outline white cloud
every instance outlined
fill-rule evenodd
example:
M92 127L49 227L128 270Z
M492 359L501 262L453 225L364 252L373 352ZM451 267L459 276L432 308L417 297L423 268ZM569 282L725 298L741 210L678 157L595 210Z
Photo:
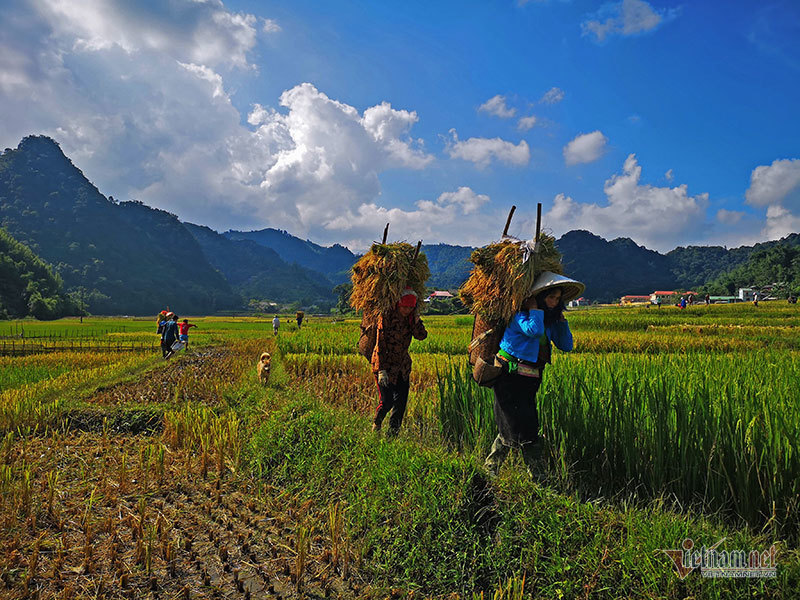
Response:
M272 19L263 19L262 30L266 33L277 33L282 31L282 29L276 21Z
M254 15L227 11L220 0L172 2L134 3L127 0L83 0L77 3L66 0L33 0L36 9L52 29L56 39L71 41L74 48L89 51L107 50L117 46L129 53L151 51L169 56L178 61L214 67L222 65L248 67L247 55L255 46L257 34L257 19Z
M493 159L515 166L525 166L530 160L530 150L526 141L522 140L517 144L497 138L470 138L464 141L459 141L455 130L451 128L452 142L447 146L447 151L452 158L458 158L472 162L481 167L487 167Z
M750 186L746 192L746 200L748 204L755 206L768 206L776 204L788 205L793 208L800 208L800 159L787 159L785 160L776 160L769 166L759 166L754 169L751 174Z
M719 222L725 225L735 225L741 222L744 217L745 217L746 213L742 211L735 211L724 209L719 209L717 212L716 217Z
M775 161L769 166L764 165L756 167L751 174L750 185L745 194L746 202L752 206L767 207L766 222L762 231L762 236L767 239L778 239L790 233L800 231L800 216L796 213L800 212L800 159L784 159Z
M516 109L507 107L505 97L501 95L496 95L487 101L478 108L478 110L502 118L512 118L516 113Z
M791 233L800 232L800 215L794 214L781 205L772 205L767 208L766 220L766 224L763 230L761 231L762 239L773 240L779 239L788 235Z
M540 103L549 104L555 104L561 102L564 98L565 94L563 90L557 87L553 87L545 93L541 99L540 98Z
M607 205L577 202L564 194L557 195L551 208L542 220L559 235L574 229L586 229L606 238L629 237L649 248L664 251L670 250L680 243L697 241L705 238L706 232L705 213L708 202L708 193L690 197L686 184L671 188L661 188L641 183L641 169L636 160L632 153L625 161L622 174L615 174L605 182L604 191L607 198Z
M460 187L454 192L443 192L435 201L425 200L417 201L413 210L380 207L373 202L368 202L343 212L326 225L327 233L338 239L346 238L343 243L352 249L364 250L371 241L378 238L386 223L391 222L390 238L414 241L418 239L432 243L441 242L462 245L481 245L486 243L487 221L498 223L498 228L502 227L502 221L505 217L498 212L490 209L488 214L477 210L490 202L488 195L476 194L470 187Z
M520 118L517 125L517 129L521 131L527 131L534 127L537 121L537 117L532 115L530 116Z
M605 151L607 139L599 130L586 134L578 135L563 148L563 154L567 165L573 165L581 163L589 163L599 159Z
M583 36L593 35L598 42L603 42L608 37L615 34L625 36L640 34L655 29L660 25L676 17L678 13L677 8L670 11L657 11L647 2L643 0L622 0L621 2L606 4L591 18L582 23Z
M665 174L665 179L670 182L674 181L674 176L673 169L669 169Z

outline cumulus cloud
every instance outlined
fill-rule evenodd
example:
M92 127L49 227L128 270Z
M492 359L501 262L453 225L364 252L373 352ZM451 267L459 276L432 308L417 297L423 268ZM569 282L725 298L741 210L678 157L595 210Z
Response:
M259 16L229 12L218 0L175 0L168 3L133 3L111 0L70 3L54 0L31 0L12 4L2 17L21 26L0 28L0 99L5 118L0 121L0 143L11 148L29 133L48 134L102 191L119 199L134 198L178 214L180 218L219 229L276 226L326 242L341 241L344 230L328 228L341 214L357 214L381 198L380 173L388 169L423 169L433 161L420 140L410 136L418 117L415 111L395 109L387 101L361 111L325 95L308 83L286 90L279 99L254 104L244 117L231 102L230 81L254 73L248 57L264 27L275 30ZM489 199L456 187L432 205L479 221L476 212ZM360 234L354 227L348 234L355 242Z
M61 0L31 0L59 39L71 41L75 48L92 51L107 50L116 46L128 52L153 51L170 56L178 61L215 67L220 65L249 66L247 55L256 43L258 21L254 15L227 11L219 0L174 2L135 3L128 0L83 0L79 2L68 2Z
M800 208L800 159L787 159L783 160L776 160L769 166L758 166L751 173L750 185L746 193L746 200L748 204L755 206L768 206L776 204L788 205L793 208Z
M766 224L761 233L763 239L773 240L782 238L792 233L800 232L800 215L795 214L784 207L779 205L772 205L767 208L766 220Z
M557 87L553 87L544 94L540 101L541 103L548 104L555 104L561 102L564 98L565 94L563 90Z
M606 150L607 139L599 130L586 134L582 134L577 136L564 147L563 154L567 165L573 165L583 163L590 163L600 158Z
M501 95L496 95L488 100L479 107L478 110L502 118L512 118L516 113L516 108L509 108L506 104L506 98Z
M387 221L392 224L391 231L398 232L403 239L412 240L418 239L462 245L476 245L485 243L487 215L478 210L490 202L489 196L474 192L471 188L461 186L456 191L443 193L435 200L418 200L413 210L381 207L372 201L347 210L326 224L326 230L340 239L345 238L344 244L355 249L364 249L369 241L376 238ZM499 223L503 217L494 210L490 210L488 220Z
M605 182L604 189L608 204L581 203L564 194L557 195L544 220L558 234L575 229L586 229L609 239L620 237L629 237L649 248L664 251L672 250L677 243L697 241L705 238L705 213L708 203L708 194L689 195L686 184L675 187L657 187L641 183L642 168L632 153L626 160L621 174L615 174Z
M517 125L517 129L521 131L527 131L534 127L537 121L537 117L532 115L530 116L520 118Z
M493 159L514 166L525 166L530 160L530 150L526 140L521 140L517 145L499 138L470 138L464 141L460 141L455 130L451 129L452 140L447 147L447 151L451 158L458 158L472 162L482 168L488 166Z
M676 17L678 13L675 9L668 11L657 11L647 2L643 0L624 0L620 2L607 4L601 7L597 13L582 23L583 36L594 36L595 40L599 42L605 41L607 37L614 35L629 36L647 32Z
M774 160L771 165L764 165L756 167L751 174L750 185L745 194L746 202L752 206L761 207L767 207L766 222L761 234L768 239L777 239L790 233L800 231L800 159Z

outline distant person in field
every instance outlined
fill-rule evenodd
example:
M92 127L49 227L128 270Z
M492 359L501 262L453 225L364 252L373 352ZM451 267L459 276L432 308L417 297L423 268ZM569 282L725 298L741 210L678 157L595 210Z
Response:
M190 328L197 327L195 324L190 324L188 319L184 319L182 323L179 324L179 340L184 343L187 351L189 347L189 337L188 333Z
M753 302L754 306L758 307L759 298L759 294L756 292L753 297Z
M165 325L161 340L162 356L166 359L170 357L173 353L171 347L175 341L177 341L179 333L178 330L178 316L173 313L168 313L168 320Z
M497 357L503 371L493 386L494 400L494 413L498 434L485 461L485 466L490 477L496 477L511 448L519 448L530 476L535 477L541 473L544 444L539 435L539 423L536 399L545 367L551 360L551 343L564 352L573 350L573 338L567 321L564 316L565 302L577 297L583 292L584 286L579 282L545 270L535 281L529 297L523 304L522 309L513 316L505 330Z
M392 436L396 435L400 429L406 408L409 391L412 362L408 349L413 338L424 340L427 336L427 332L417 310L417 295L411 288L405 288L395 308L381 314L378 320L375 342L371 360L372 371L376 379L379 395L379 402L373 421L373 431L380 431L384 419L391 410L387 435Z
M687 304L686 297L682 296L680 299L679 303L679 307L682 309L685 309Z
M279 330L280 322L278 315L276 314L272 321L274 335L277 335Z
M301 311L296 313L296 320L298 328L299 329L301 328L304 317L304 313Z
M707 293L704 298L705 302L706 305L710 305L710 295Z

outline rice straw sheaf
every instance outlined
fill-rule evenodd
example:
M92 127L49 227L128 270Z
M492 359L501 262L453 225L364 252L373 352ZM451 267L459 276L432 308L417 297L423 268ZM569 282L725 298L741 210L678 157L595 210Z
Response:
M430 272L426 256L421 251L413 261L416 247L404 242L387 244L374 243L368 252L359 259L352 268L351 280L353 285L350 301L351 306L356 310L364 311L365 316L374 316L393 308L399 300L404 288L411 287L421 300L426 292L425 283L430 276ZM417 307L418 311L422 303L418 302Z
M507 237L500 241L475 250L469 260L475 264L469 277L459 291L463 303L472 313L493 321L500 320L506 323L514 313L518 311L529 294L535 280L541 272L548 271L563 274L560 253L555 246L555 237L542 233L539 238L538 252L531 253L528 260L523 262L524 253L522 240Z

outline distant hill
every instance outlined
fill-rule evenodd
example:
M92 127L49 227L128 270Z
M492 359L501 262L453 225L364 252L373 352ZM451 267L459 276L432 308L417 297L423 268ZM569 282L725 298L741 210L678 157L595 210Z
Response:
M586 287L585 296L594 301L611 302L626 294L648 294L657 289L671 289L675 283L675 278L671 272L669 259L663 255L639 245L627 238L620 238L610 241L584 230L575 230L565 234L555 242L562 255L566 274L585 283Z
M275 251L282 260L290 264L296 264L323 274L327 279L335 285L350 281L350 269L357 259L356 255L345 247L338 244L328 247L324 247L307 240L303 240L284 231L270 228L261 230L245 232L232 230L225 232L224 236L231 240L248 240Z
M469 258L475 248L469 247L444 244L423 245L420 250L425 253L432 274L427 284L429 288L446 289L457 289L467 278L473 266Z
M54 140L43 136L29 136L22 140L17 149L5 151L0 157L0 224L15 238L52 265L62 278L67 291L83 286L89 291L86 297L89 311L96 314L153 314L168 305L180 312L209 313L219 309L239 306L241 302L222 275L203 259L200 247L175 215L134 202L118 204L102 195L68 159Z
M30 315L40 319L52 319L79 314L79 307L62 292L62 280L52 272L51 268L28 248L16 240L0 227L0 318L22 318Z
M208 261L223 274L234 290L244 298L267 299L280 303L298 302L304 306L314 305L328 307L335 303L332 292L333 284L320 273L302 267L296 264L290 265L283 261L275 251L249 240L232 240L204 226L184 222L184 225L198 243Z

